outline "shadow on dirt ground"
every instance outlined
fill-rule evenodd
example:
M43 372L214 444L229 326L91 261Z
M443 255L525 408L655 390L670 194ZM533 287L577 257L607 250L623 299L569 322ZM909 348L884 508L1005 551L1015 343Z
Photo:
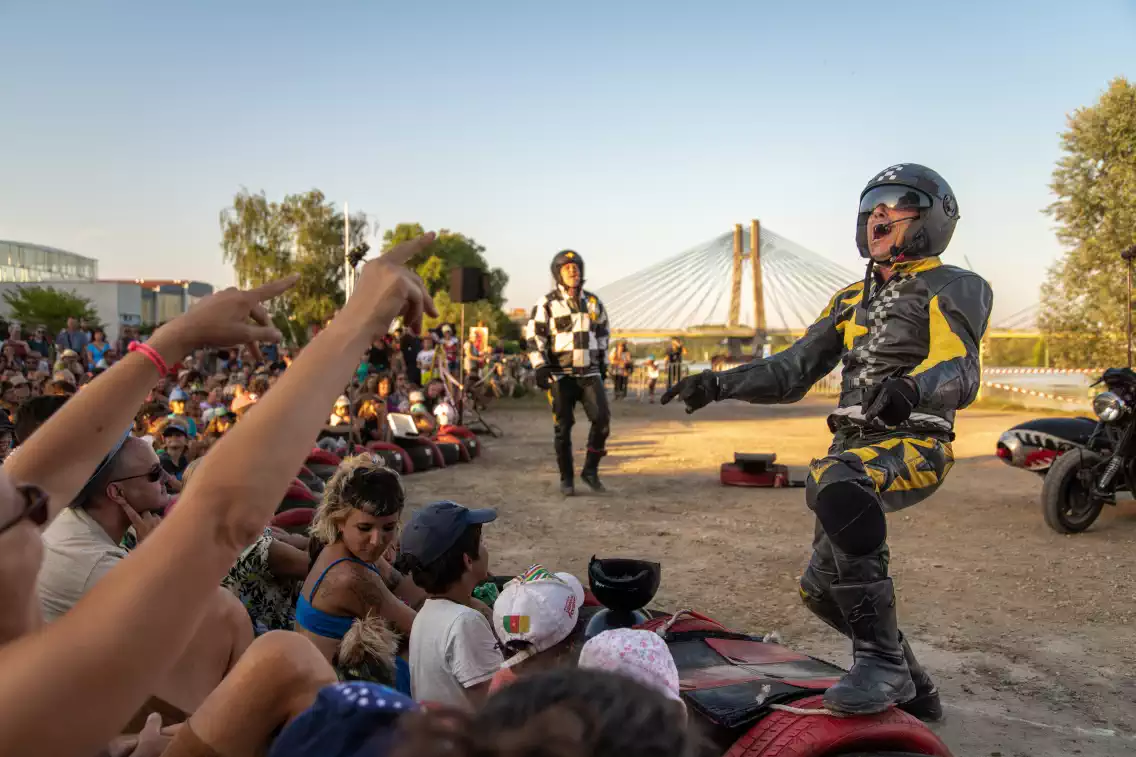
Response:
M959 757L1054 757L1079 754L1106 757L1136 754L1136 535L1136 501L1109 508L1089 532L1073 537L1057 535L1045 527L1038 502L1041 478L1006 466L992 455L999 433L1029 416L983 410L961 413L954 450L958 462L939 493L920 505L889 516L889 536L902 625L941 686L949 719L936 729ZM849 645L802 608L796 583L807 560L813 525L800 489L745 489L720 486L717 468L736 452L776 452L780 462L800 466L826 451L830 440L823 420L831 403L810 399L795 406L755 407L729 402L689 415L672 406L614 403L610 452L601 470L610 492L565 499L558 494L549 412L537 403L498 404L490 418L506 432L502 439L486 439L486 455L475 463L407 478L408 496L415 505L442 498L500 509L500 519L486 530L494 572L520 571L533 562L583 575L591 555L655 558L665 566L656 605L667 610L693 607L749 632L780 631L790 645L846 665ZM582 464L587 422L580 412L574 434L577 467Z

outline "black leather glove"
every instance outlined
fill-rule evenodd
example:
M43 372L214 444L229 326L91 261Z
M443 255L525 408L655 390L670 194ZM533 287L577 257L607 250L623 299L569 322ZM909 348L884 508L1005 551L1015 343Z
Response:
M535 381L538 387L543 390L547 390L551 388L552 366L545 364L535 370Z
M709 370L705 370L700 373L688 376L677 383L664 393L660 399L660 404L665 405L676 396L685 403L687 414L691 413L718 399L719 387L718 378L714 372Z
M877 418L888 426L896 426L908 419L919 398L919 392L913 380L907 377L887 379L880 384L868 390L861 404L865 420L870 423Z

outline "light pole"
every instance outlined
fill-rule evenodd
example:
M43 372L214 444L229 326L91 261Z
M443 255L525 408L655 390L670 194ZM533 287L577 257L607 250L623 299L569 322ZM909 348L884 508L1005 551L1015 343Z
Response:
M1136 245L1134 245L1121 253L1122 258L1126 261L1127 273L1126 318L1126 332L1127 366L1131 369L1133 364L1132 353L1132 292L1133 260L1136 259Z

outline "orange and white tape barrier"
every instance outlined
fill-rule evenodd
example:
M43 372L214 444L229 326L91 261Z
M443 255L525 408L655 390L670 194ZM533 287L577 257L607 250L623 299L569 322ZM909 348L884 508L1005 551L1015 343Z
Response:
M990 388L1004 390L1025 395L1062 402L1078 403L1088 401L1085 397L1080 398L1057 395L1037 390L1023 388L991 381L984 381L983 385Z
M983 373L989 375L1008 375L1017 374L1021 375L1030 374L1065 374L1100 375L1104 369L1086 368L1063 369L1043 368L989 368L983 369Z

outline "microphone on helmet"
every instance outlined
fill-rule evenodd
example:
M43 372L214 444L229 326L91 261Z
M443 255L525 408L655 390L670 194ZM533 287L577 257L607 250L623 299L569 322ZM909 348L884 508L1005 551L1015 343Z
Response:
M892 227L896 224L906 221L911 221L918 220L919 216L914 216L912 217L900 218L884 223L877 224L872 227L873 234L882 235L889 233Z

